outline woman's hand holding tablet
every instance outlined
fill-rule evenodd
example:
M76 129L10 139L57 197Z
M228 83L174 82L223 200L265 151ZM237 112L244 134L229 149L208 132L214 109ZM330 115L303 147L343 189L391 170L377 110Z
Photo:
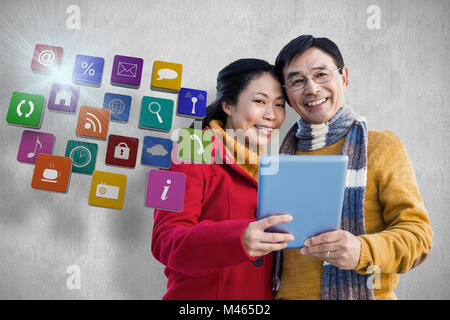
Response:
M245 250L250 257L258 257L263 256L273 251L283 250L287 246L286 242L294 240L294 236L289 233L285 233L263 232L268 228L277 224L291 222L293 218L292 215L284 214L282 215L274 215L249 223L243 233L241 239Z

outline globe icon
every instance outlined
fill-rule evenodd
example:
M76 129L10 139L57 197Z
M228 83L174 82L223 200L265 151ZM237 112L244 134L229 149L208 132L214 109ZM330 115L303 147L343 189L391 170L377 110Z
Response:
M108 107L113 114L118 115L122 113L125 109L125 103L120 99L114 98L116 99L112 99L108 104Z

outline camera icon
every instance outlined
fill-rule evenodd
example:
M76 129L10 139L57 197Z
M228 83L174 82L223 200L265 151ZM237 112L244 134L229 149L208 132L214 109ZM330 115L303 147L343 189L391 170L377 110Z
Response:
M127 179L126 175L108 172L98 171L94 171L91 184L89 195L89 203L90 205L103 207L122 210L124 203Z
M119 190L120 188L116 186L107 185L106 183L101 183L97 185L96 190L96 197L99 197L104 198L117 200L119 197Z

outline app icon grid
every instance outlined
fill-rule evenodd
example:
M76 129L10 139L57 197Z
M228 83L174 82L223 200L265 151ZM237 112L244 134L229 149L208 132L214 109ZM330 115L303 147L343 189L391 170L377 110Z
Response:
M63 193L67 192L71 173L83 173L92 175L90 195L88 201L89 205L118 209L123 209L127 175L95 170L99 144L68 139L64 156L52 154L55 141L55 134L37 131L23 130L16 160L35 164L31 186L34 188ZM75 135L90 139L104 139L108 138L109 120L126 123L130 120L132 95L107 92L104 95L103 105L91 107L83 106L79 108ZM182 65L178 63L159 61L154 61L151 84L152 89L178 94L177 116L203 117L206 104L206 91L185 88L181 88ZM183 210L186 175L159 169L150 169L148 175L146 193L146 205L155 208L177 211ZM17 91L12 93L6 119L9 124L40 129L45 109L45 96ZM148 96L143 96L140 110L138 128L167 132L171 130L174 107L174 100ZM111 75L111 84L135 90L140 87L143 71L143 58L115 55ZM139 138L110 134L108 140L107 156L104 163L135 168L139 144ZM101 87L105 63L105 58L95 56L77 54L73 68L72 83L89 86ZM173 140L152 136L145 136L143 142L141 164L166 169L171 168L173 148ZM66 113L77 113L77 106L83 89L70 84L52 83L47 104L49 109ZM36 44L31 64L32 71L50 74L62 66L63 48L42 44ZM129 164L117 164L108 160L108 152L117 160L130 160Z

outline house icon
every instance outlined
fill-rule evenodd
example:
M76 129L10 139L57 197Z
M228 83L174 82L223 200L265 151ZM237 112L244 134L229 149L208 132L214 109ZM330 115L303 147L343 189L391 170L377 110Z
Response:
M60 105L69 106L72 96L70 91L66 89L62 89L58 91L55 98L55 103L56 105ZM63 101L64 103L61 102Z

